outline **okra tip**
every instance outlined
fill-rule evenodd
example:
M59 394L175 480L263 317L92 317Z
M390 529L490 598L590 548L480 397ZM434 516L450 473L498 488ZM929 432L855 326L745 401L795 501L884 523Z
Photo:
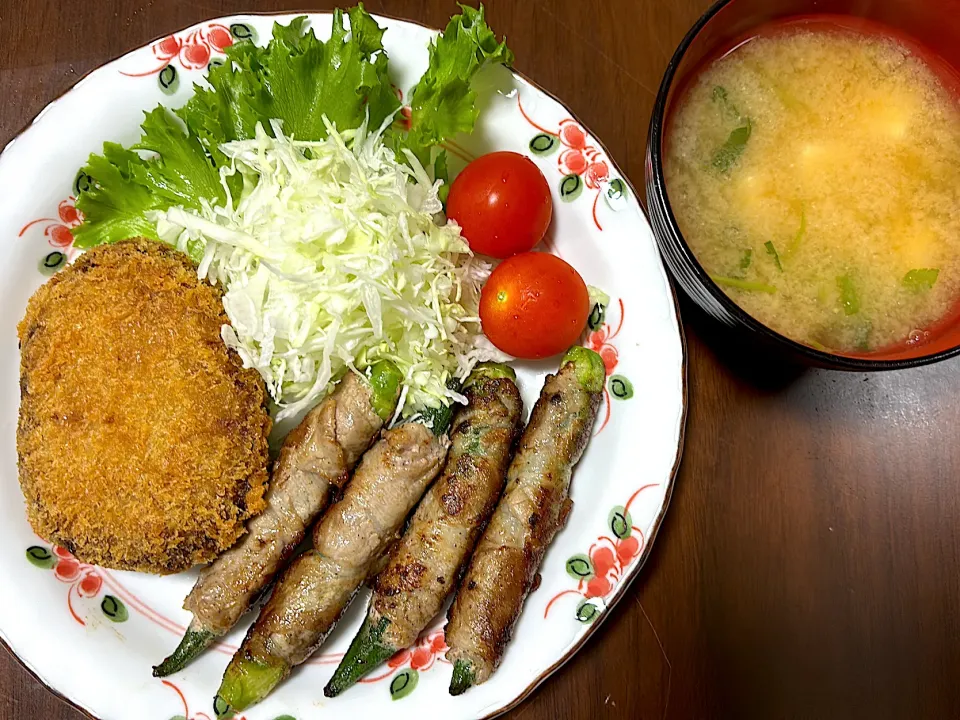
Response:
M504 378L516 381L516 372L508 365L503 363L491 362L481 362L475 366L465 382L465 388L469 386L481 378Z
M181 670L194 659L213 642L216 636L213 632L188 628L176 649L158 665L153 667L153 677L166 677Z
M449 688L449 693L453 696L459 696L475 684L475 673L473 665L470 661L458 659L454 664L452 679Z
M282 681L289 671L289 667L280 661L270 662L262 662L238 655L234 656L227 668L214 701L214 710L218 718L226 718L261 701Z
M606 378L605 364L599 354L587 348L580 346L573 346L565 354L561 363L561 368L569 363L574 363L576 375L581 386L589 392L594 393L602 392Z
M365 620L331 679L324 689L324 696L332 698L342 693L396 653L397 648L390 646L383 641L383 633L389 623L388 618L382 618L375 626L368 616Z
M403 375L393 362L386 360L382 360L373 364L370 370L369 381L372 389L371 404L378 416L386 422L390 420L395 412L400 392L400 388L403 381Z

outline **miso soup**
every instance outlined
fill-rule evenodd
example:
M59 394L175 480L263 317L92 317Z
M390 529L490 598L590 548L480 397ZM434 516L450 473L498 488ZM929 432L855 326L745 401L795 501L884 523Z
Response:
M893 39L838 30L809 30L802 27L755 38L705 68L680 100L667 137L665 171L669 200L686 241L715 282L740 306L764 324L793 339L815 347L850 353L862 353L924 340L930 328L953 311L960 293L960 103L923 60Z

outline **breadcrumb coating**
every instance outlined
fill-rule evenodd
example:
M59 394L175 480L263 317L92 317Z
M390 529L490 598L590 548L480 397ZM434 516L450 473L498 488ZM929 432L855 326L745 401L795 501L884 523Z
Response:
M81 561L112 568L168 574L211 560L234 544L245 531L244 522L265 508L270 421L263 382L255 369L243 369L241 360L221 340L221 326L229 322L223 309L220 290L199 280L190 258L167 246L144 240L131 240L90 250L35 292L18 327L21 350L21 401L17 437L19 476L30 522L36 534L71 551Z

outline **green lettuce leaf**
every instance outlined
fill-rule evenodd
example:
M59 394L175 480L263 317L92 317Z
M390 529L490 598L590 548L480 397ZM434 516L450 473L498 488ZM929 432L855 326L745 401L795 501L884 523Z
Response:
M324 113L339 129L356 129L368 115L371 127L377 127L401 106L389 80L381 29L360 4L349 11L350 31L345 30L343 11L334 12L332 39L323 44L308 27L306 17L299 17L286 26L275 24L272 41L263 49L246 40L227 48L228 62L212 68L207 79L209 87L196 86L193 98L183 107L171 113L161 106L146 115L141 140L129 151L108 142L100 155L92 155L83 171L94 180L90 189L80 194L77 204L86 221L73 231L79 248L139 235L156 238L156 229L143 213L178 205L198 209L202 198L217 204L227 200L217 170L227 162L218 147L225 142L253 137L258 121L270 132L270 120L281 120L285 133L301 139L318 140L327 136L322 120ZM227 181L234 198L238 195L243 181L237 174ZM136 151L150 153L145 160Z
M134 179L142 186L151 189L159 195L163 206L180 205L191 208L200 208L202 197L221 204L226 199L215 162L207 153L195 134L190 133L183 128L181 121L166 109L161 106L147 114L141 127L144 131L140 141L132 149L155 153L157 157L132 166Z
M263 121L260 108L268 102L260 76L259 58L264 51L248 40L231 45L227 50L229 61L210 69L207 79L210 87L195 85L193 97L176 114L183 119L189 130L199 138L208 152L214 152L220 143L253 137L257 122Z
M224 142L253 138L258 122L272 135L271 121L280 120L284 134L302 140L322 140L327 136L323 115L341 131L358 128L366 118L374 131L400 109L400 102L390 81L382 39L384 31L360 4L347 12L349 31L345 28L344 11L334 13L331 39L321 42L302 15L286 26L275 24L270 42L263 49L246 40L226 48L227 62L210 69L205 86L196 86L193 97L182 107L172 112L160 106L145 115L141 140L129 150L107 142L101 155L92 155L83 170L93 181L90 188L81 193L76 205L84 214L85 222L73 230L77 247L85 248L134 236L157 237L155 225L144 216L149 211L174 207L199 208L203 199L217 205L228 200L218 171L229 162L219 149ZM482 66L492 63L512 63L513 55L484 22L484 10L462 6L462 14L452 18L445 31L430 45L430 66L411 94L411 125L409 131L391 129L389 141L403 159L402 148L411 149L424 165L430 167L431 149L442 140L473 129L478 112L471 81ZM236 202L244 181L237 173L226 180L232 197ZM433 167L436 175L445 174L445 159L439 155Z
M361 6L349 10L350 32L345 28L343 11L335 10L331 38L325 43L318 40L313 31L306 29L307 17L296 18L287 26L275 25L272 41L256 58L257 65L253 67L262 89L253 99L259 118L269 130L269 119L281 119L284 133L297 139L320 140L327 136L322 120L323 114L340 130L357 128L369 113L369 125L375 129L401 105L391 86L387 70L387 59L382 46L383 30Z
M145 217L146 211L159 208L160 198L134 180L134 168L142 168L144 161L134 152L114 143L106 142L102 155L92 155L83 170L87 175L97 178L95 183L81 193L76 206L85 214L85 222L72 229L75 247L86 248L138 236L158 239L156 225Z
M425 166L429 163L429 148L459 133L468 133L472 131L479 113L476 103L477 93L471 86L471 82L481 68L490 64L512 64L515 57L504 41L498 43L495 35L484 20L484 9L460 5L462 14L452 17L446 28L429 47L429 68L411 92L411 114L409 131L402 140L401 146L410 149Z
M165 108L160 106L145 115L141 140L129 150L113 143L105 143L103 155L92 155L82 171L94 180L90 188L79 194L77 206L85 216L84 222L73 230L76 246L84 248L137 236L157 238L156 226L144 216L148 210L165 209L175 204L198 209L202 198L223 203L225 197L215 159L206 151L196 136L183 127L181 121ZM143 151L152 155L145 159L135 151Z

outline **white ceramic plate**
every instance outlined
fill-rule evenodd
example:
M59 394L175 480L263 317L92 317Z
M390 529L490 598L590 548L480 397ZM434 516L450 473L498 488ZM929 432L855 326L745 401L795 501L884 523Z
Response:
M680 452L685 415L685 357L676 306L649 227L633 191L596 140L558 102L516 74L499 67L486 75L479 123L475 133L447 146L455 163L494 149L527 153L537 162L554 190L554 217L547 247L577 267L588 283L605 289L612 299L604 321L584 339L604 357L610 378L594 436L573 481L574 511L545 558L541 586L528 600L501 669L490 681L455 699L447 694L451 668L445 661L441 618L413 650L399 655L369 680L331 701L320 692L357 627L366 600L359 599L321 651L262 703L243 715L248 720L369 717L422 718L424 712L454 720L494 715L516 704L580 647L623 593L646 559L667 505ZM19 397L16 325L32 292L74 253L67 229L80 221L71 199L87 178L77 176L78 167L107 140L129 144L138 139L142 112L159 104L181 105L223 48L240 37L269 38L274 20L286 23L294 16L239 16L206 22L138 49L96 70L50 106L0 156L2 259L0 268L0 382L0 493L5 515L0 527L0 568L7 590L0 594L0 636L39 679L97 719L126 720L130 718L207 720L212 716L211 701L226 664L246 628L246 622L186 670L165 681L152 678L150 668L175 646L189 619L180 604L196 578L195 572L165 578L88 567L36 537L27 523L17 477L15 437ZM408 91L426 68L430 28L378 17L387 30L384 40L397 87ZM527 413L554 362L517 365ZM330 37L331 15L310 15L319 37Z

